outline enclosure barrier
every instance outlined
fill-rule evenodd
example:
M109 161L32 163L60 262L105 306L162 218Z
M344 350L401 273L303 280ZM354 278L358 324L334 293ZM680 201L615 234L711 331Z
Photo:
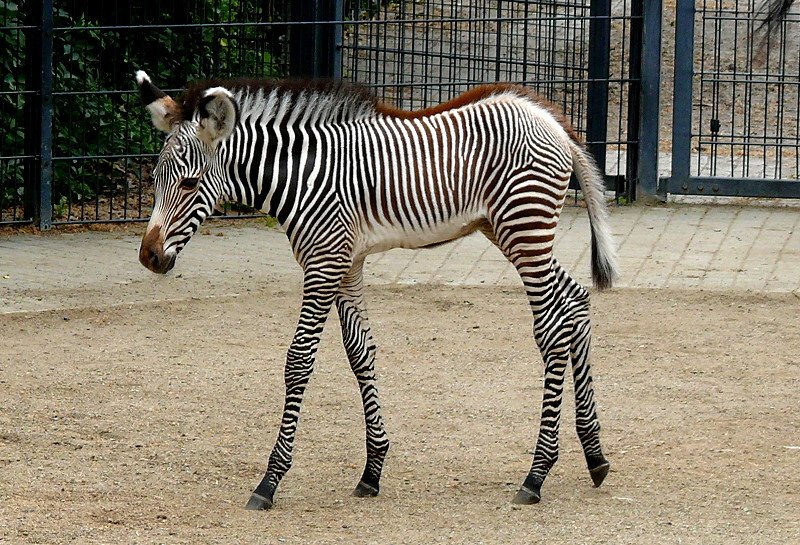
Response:
M795 10L776 26L770 38L759 32L763 18L762 2L753 0L702 1L678 0L675 29L675 68L671 176L661 181L659 192L676 194L800 198L800 141L797 134L800 123L800 17Z
M479 83L510 80L531 87L566 113L605 172L608 187L621 199L671 193L730 195L798 196L797 165L797 19L790 16L779 30L778 45L739 54L735 46L754 30L759 9L753 0L709 1L679 0L676 39L673 131L659 118L662 0L434 0L426 2L367 0L172 0L156 3L139 0L92 2L81 0L0 0L0 58L6 59L0 90L0 112L11 128L0 139L0 224L32 224L43 229L66 223L146 221L152 204L152 169L161 141L140 104L131 78L136 69L146 69L167 92L178 94L188 80L210 77L334 77L367 85L380 97L404 108L418 108L444 101ZM252 210L228 208L226 217L250 217ZM672 175L659 179L659 161L672 166ZM673 142L659 141L660 127Z

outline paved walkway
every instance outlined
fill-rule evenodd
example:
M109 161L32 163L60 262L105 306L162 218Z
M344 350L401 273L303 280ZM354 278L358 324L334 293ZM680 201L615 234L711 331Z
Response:
M113 304L131 304L145 301L240 294L269 282L278 289L299 287L301 276L283 233L259 225L235 226L219 221L203 227L179 258L175 271L161 278L138 265L137 252L142 225L127 232L58 233L39 236L24 234L0 237L0 313ZM682 205L613 207L611 221L619 249L622 288L676 288L770 292L792 292L800 296L800 210L789 208L772 208ZM474 235L429 251L395 250L371 257L366 268L368 285L403 285L419 283L462 285L520 286L517 274L498 251L480 235ZM568 205L563 214L556 246L556 256L578 281L589 285L589 227L585 209Z

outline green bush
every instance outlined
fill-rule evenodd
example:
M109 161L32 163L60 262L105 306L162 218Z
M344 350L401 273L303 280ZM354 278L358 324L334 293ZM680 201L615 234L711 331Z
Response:
M102 195L115 196L127 190L130 171L142 172L142 161L117 157L121 155L150 154L158 151L161 137L154 131L134 89L133 73L144 68L163 89L180 88L189 80L207 77L264 77L281 75L273 60L281 44L274 33L256 26L171 28L163 29L119 29L97 28L118 25L175 25L270 20L268 14L262 14L263 2L252 0L177 0L166 4L141 0L130 0L112 8L107 0L80 2L55 0L54 25L63 29L55 32L53 48L54 96L53 145L54 164L53 201L63 209L63 203L82 203ZM25 37L23 31L0 31L0 65L3 71L0 92L22 92L25 87ZM0 113L4 120L4 131L0 132L0 155L22 155L25 131L23 99L21 95L0 93ZM7 160L0 163L0 209L21 203L22 161ZM24 24L27 8L38 0L0 1L0 27ZM164 6L174 7L173 12L158 11ZM81 159L88 156L102 156L98 158Z
M0 31L0 69L2 73L0 81L0 116L3 120L4 128L0 133L0 156L24 155L25 126L23 122L23 103L22 95L13 94L24 92L25 80L24 56L20 54L20 49L24 47L25 41L23 31L12 29ZM13 206L20 206L22 201L23 173L23 161L19 159L7 159L0 162L0 210ZM13 2L0 3L0 26L9 27L22 26L24 22L17 3Z

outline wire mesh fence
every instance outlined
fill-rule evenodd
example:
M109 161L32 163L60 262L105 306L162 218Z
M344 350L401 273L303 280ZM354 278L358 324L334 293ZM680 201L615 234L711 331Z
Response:
M757 32L761 24L761 2L753 0L716 0L700 2L697 7L695 33L696 52L695 71L696 106L693 117L693 149L698 150L693 160L692 173L699 175L753 178L796 179L800 173L798 129L800 125L800 15L792 11L774 30L772 39L766 39Z
M764 32L764 3L760 0L677 0L676 43L671 175L664 190L678 194L800 198L800 142L798 130L800 126L800 17L796 9Z
M284 0L167 0L157 3L134 0L0 0L0 60L5 71L0 86L0 113L9 128L0 135L0 224L141 221L148 217L152 203L151 172L161 141L140 105L131 78L136 69L146 69L167 92L178 93L189 80L210 77L280 77L296 75L341 77L369 86L380 97L402 108L420 108L445 101L481 82L510 81L529 86L566 113L606 173L609 187L631 197L643 164L657 161L657 137L647 161L640 161L644 139L657 130L658 78L658 45L643 56L643 21L654 20L660 33L661 1L625 0L315 0L303 3ZM749 39L759 21L759 0L676 0L679 13L691 2L688 29L676 29L676 47L694 46L688 69L679 74L685 55L676 54L675 119L688 115L688 129L676 123L670 191L691 191L689 178L742 179L735 191L762 195L774 191L775 185L752 186L753 180L796 180L800 171L798 136L800 113L800 18L794 11L776 28L774 40L762 43ZM656 114L644 117L645 78L650 82L650 112ZM232 215L250 214L249 210L228 209Z
M135 70L146 68L168 92L178 93L188 81L209 77L281 77L287 74L289 2L263 2L255 0L172 0L158 3L116 0L58 0L50 7L52 31L52 142L52 182L49 188L52 224L142 220L148 218L152 204L151 172L161 140L145 115L132 79ZM37 205L39 168L42 140L39 124L42 112L41 83L30 76L43 65L41 46L43 25L41 0L7 1L0 2L0 43L5 75L0 96L0 113L12 122L12 130L0 137L0 223L31 222Z
M342 50L342 76L373 88L377 95L403 108L419 108L445 101L480 83L506 81L526 85L564 111L613 179L612 184L619 192L624 190L623 180L635 167L628 162L627 150L637 144L637 138L628 127L630 96L638 92L638 78L630 72L632 41L641 18L630 0L599 2L568 0L490 1L486 0L440 0L424 2L371 3L353 2L346 4L345 18L350 22L345 28ZM604 32L609 46L591 49L592 39L596 43ZM600 23L593 33L590 27L592 21ZM590 130L592 121L598 130Z
M361 9L352 5L346 15L349 22L343 43L343 75L372 87L380 95L401 107L413 109L444 101L473 86L490 81L511 81L528 84L552 101L562 106L578 121L582 120L587 71L589 3L581 1L546 2L446 1L388 3L377 9Z
M53 223L135 220L147 219L152 204L151 171L160 140L145 116L131 78L135 70L144 68L158 77L159 84L172 93L180 92L187 81L207 77L265 77L286 75L286 27L273 24L288 19L285 4L241 0L236 2L197 0L173 0L169 2L90 2L72 0L57 2L54 25L54 84L53 88L54 126L61 128L53 136Z
M32 211L24 206L24 195L32 189L26 186L26 174L29 180L36 176L36 153L30 149L30 136L26 136L26 128L33 124L33 115L30 109L30 104L37 94L30 81L30 68L25 64L24 54L27 44L38 31L37 27L25 18L25 14L14 1L4 0L0 2L0 48L15 54L0 56L0 64L3 74L0 83L0 115L4 121L4 130L0 132L0 223L26 223L32 221Z
M133 0L0 0L0 34L4 58L9 58L0 106L17 125L3 137L0 153L0 222L75 223L147 220L152 204L151 172L160 142L139 102L131 78L135 70L145 68L165 91L177 94L189 80L210 77L283 77L289 75L335 75L369 86L382 98L404 108L417 108L447 100L470 87L484 82L513 81L532 87L566 113L611 176L610 185L621 192L635 168L625 154L637 144L630 130L628 100L636 91L628 57L637 19L630 0L434 0L429 2L365 0L296 2L285 0L168 0L156 3ZM40 69L52 79L43 82L29 75ZM41 45L50 41L51 55ZM228 210L236 216L250 211Z

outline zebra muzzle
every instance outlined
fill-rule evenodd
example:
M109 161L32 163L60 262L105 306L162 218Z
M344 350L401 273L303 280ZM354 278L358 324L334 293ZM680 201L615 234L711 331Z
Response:
M162 244L159 239L160 235L158 230L154 229L147 233L143 239L140 247L139 258L140 263L148 269L155 273L164 274L170 271L174 266L177 254L165 255Z

